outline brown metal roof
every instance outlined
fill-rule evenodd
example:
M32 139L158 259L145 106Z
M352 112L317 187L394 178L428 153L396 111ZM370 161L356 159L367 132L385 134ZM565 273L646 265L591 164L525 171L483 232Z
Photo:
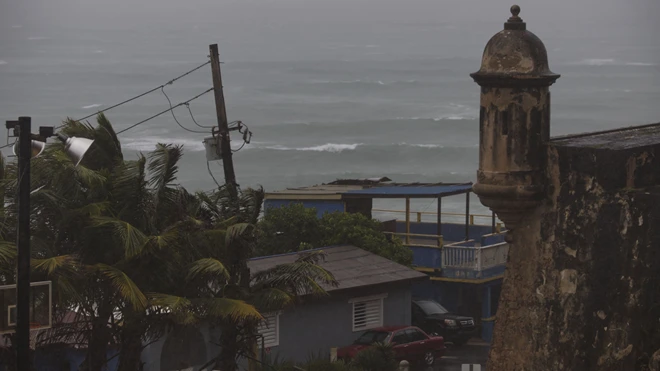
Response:
M428 279L427 275L351 245L317 248L326 254L325 261L321 262L321 266L333 274L339 285L338 287L324 286L327 292L367 286L409 280ZM279 255L256 258L249 261L248 265L252 273L256 273L283 264L294 262L298 257L298 252Z

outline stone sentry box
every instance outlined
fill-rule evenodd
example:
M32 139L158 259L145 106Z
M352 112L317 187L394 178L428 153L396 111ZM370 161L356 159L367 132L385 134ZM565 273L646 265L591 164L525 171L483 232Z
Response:
M660 346L660 124L633 127L550 139L550 86L560 76L549 71L546 50L541 40L528 31L519 16L520 7L514 6L503 30L490 40L485 49L480 70L471 75L481 88L480 151L477 181L473 189L484 205L490 207L504 222L509 231L507 239L511 243L488 366L488 371L643 370L650 365L653 354Z

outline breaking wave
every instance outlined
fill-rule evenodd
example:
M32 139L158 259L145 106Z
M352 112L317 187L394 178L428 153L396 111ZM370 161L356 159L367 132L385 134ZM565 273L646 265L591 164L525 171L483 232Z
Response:
M262 147L265 149L288 151L294 150L295 151L305 151L326 152L339 153L347 150L350 151L357 149L363 143L347 144L326 143L322 145L307 147L297 147L274 146Z
M2 60L0 60L0 65L4 65L8 64L6 61Z
M377 86L407 85L414 85L418 83L418 81L413 79L411 80L400 80L385 82L381 80L365 80L358 79L354 80L341 80L337 81L325 80L313 80L309 83L314 84L341 85L348 85L346 84L354 85Z
M645 62L624 62L613 59L607 58L609 59L603 59L596 58L592 59L585 59L572 63L573 65L592 66L652 66L656 66L657 64Z
M152 151L158 143L162 143L167 144L171 143L177 145L183 145L184 150L196 152L205 151L205 148L201 140L185 139L180 138L176 139L171 137L167 138L163 137L147 137L145 138L139 138L124 140L122 142L122 147L132 150L139 151Z
M99 107L102 105L100 104L90 104L92 105L83 106L82 109L89 109Z

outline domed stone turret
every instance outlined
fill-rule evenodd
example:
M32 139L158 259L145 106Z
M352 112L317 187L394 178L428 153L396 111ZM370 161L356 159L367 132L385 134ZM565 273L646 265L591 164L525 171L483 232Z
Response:
M491 84L500 79L509 84L513 83L517 80L524 80L523 84L527 86L534 81L540 84L550 85L560 76L550 72L546 49L542 41L531 32L526 30L526 23L519 17L520 7L515 5L511 7L512 15L504 25L504 29L492 37L486 46L483 55L481 69L471 75L478 84Z
M477 180L473 188L483 204L493 210L504 223L509 232L506 237L509 242L513 242L513 232L524 214L537 207L544 194L545 144L549 140L550 126L550 87L560 76L550 71L545 46L539 38L526 29L526 25L519 16L520 9L516 4L510 8L512 15L504 25L504 30L492 37L485 48L480 71L470 75L481 87L480 128L480 153Z

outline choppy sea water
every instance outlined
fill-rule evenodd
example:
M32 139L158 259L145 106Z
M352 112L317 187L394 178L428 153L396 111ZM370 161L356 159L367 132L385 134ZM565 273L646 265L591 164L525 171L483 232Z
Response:
M242 187L262 185L268 190L316 184L340 178L386 176L396 181L440 182L473 181L478 164L478 122L479 90L468 74L478 70L484 45L508 17L509 2L499 1L453 1L300 0L191 1L187 2L68 0L53 2L41 0L13 1L1 0L0 23L0 112L5 121L21 115L33 116L33 126L56 125L66 117L80 118L159 85L207 60L208 44L219 43L229 120L243 120L254 134L253 141L234 155L237 177ZM653 20L660 12L657 0L554 2L535 1L522 5L521 16L546 45L552 70L563 75L552 88L552 135L556 135L660 122L660 44L655 37L660 31ZM186 151L179 170L180 183L191 189L207 190L215 186L206 168L202 133L189 132L178 127L171 116L163 115L119 136L129 157L160 142L183 144ZM106 113L118 131L168 107L167 100L159 91ZM189 98L212 86L209 66L165 88L174 104ZM204 126L217 124L211 93L190 104L195 120ZM199 131L183 106L174 112L183 126ZM450 198L442 202L447 212L464 209L464 199ZM434 210L431 199L413 203L413 210ZM403 201L382 201L376 206L402 209ZM217 178L223 177L220 163L210 163ZM478 200L472 199L473 208L479 208Z

